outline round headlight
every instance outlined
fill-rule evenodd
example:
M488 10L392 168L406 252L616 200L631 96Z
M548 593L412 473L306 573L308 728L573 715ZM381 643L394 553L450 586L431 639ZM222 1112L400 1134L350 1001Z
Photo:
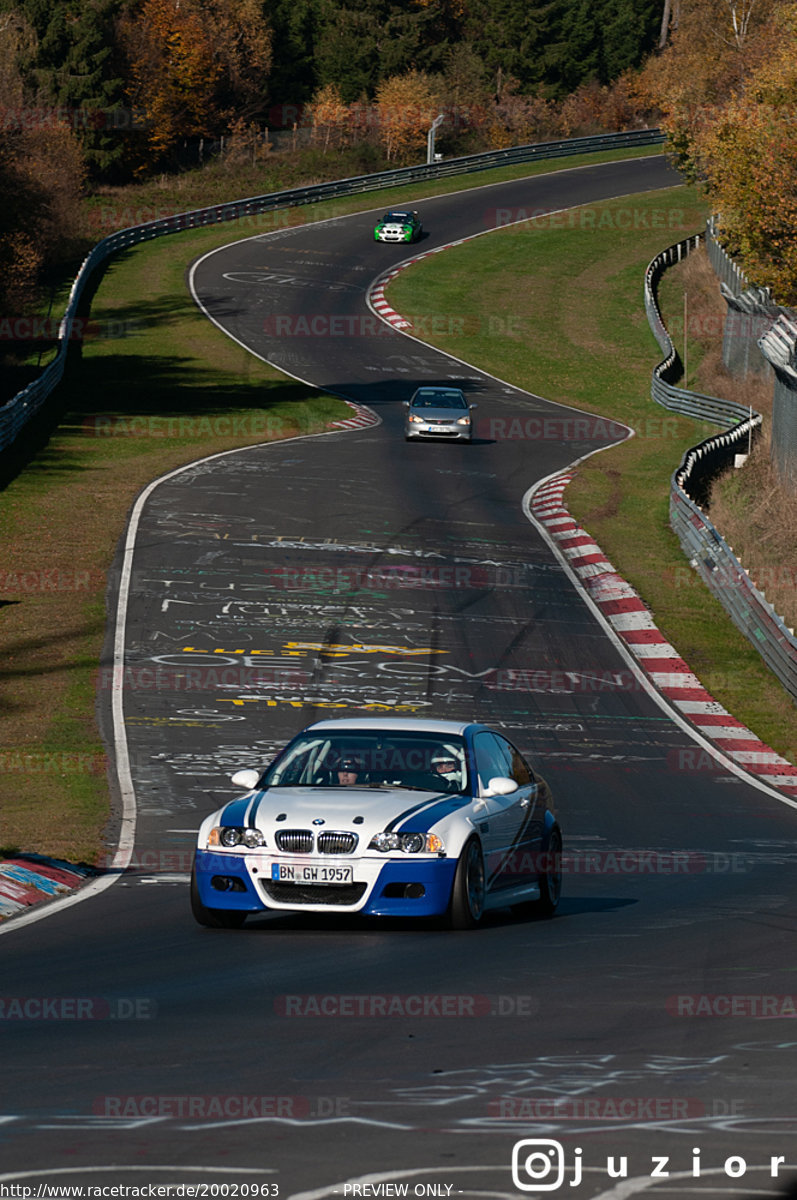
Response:
M419 853L424 849L425 839L423 835L419 833L411 833L402 836L402 849L407 853Z
M259 830L253 828L249 828L244 831L243 839L244 845L251 849L265 845L265 839L263 835Z
M242 839L242 830L236 827L226 827L221 830L220 842L223 846L230 847L238 846Z
M375 835L371 840L369 847L384 853L393 850L397 850L401 848L401 840L397 834L389 832L382 832Z

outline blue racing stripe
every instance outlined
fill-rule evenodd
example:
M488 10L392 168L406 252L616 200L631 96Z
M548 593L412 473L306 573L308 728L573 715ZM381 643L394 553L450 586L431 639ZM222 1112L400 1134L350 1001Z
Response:
M249 827L256 828L256 820L260 805L267 793L268 789L263 789L258 792L253 801L252 807L248 817L248 823Z
M434 796L416 804L406 809L389 822L385 827L386 832L390 832L394 831L399 823L418 813L422 812L425 808L438 802L440 798L439 796Z
M456 796L437 797L424 809L397 819L403 822L398 832L428 832L432 826L445 817L468 806L472 803L472 797L465 795L454 795ZM393 828L398 822L393 822Z
M223 810L219 822L221 826L241 826L245 825L247 811L253 800L252 794L250 793L227 804Z

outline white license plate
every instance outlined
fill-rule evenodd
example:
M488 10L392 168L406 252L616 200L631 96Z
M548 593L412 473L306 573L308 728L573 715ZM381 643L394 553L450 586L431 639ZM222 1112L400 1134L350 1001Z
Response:
M353 883L353 866L338 866L330 864L306 864L272 863L271 873L273 881L292 883L327 884L327 885L348 884Z

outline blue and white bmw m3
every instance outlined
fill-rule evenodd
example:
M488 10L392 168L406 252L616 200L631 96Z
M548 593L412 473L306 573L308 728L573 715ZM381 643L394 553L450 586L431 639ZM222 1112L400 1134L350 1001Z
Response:
M375 916L446 917L454 929L474 926L488 909L517 905L547 917L555 911L561 890L561 836L547 786L504 735L479 724L419 719L365 718L320 721L297 735L264 772L241 769L232 780L247 792L210 815L200 827L191 884L192 912L200 925L237 928L248 914L271 912L358 913Z

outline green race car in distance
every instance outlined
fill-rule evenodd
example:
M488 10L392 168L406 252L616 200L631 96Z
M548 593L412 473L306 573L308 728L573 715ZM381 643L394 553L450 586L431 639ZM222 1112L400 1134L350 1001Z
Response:
M374 229L374 240L378 242L414 242L419 238L422 232L422 225L417 211L411 210L390 210L377 223Z

